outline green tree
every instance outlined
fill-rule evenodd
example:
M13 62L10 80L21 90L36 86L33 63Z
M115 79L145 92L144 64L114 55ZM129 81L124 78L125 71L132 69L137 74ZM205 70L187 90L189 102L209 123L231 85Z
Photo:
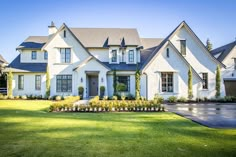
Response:
M192 83L192 69L193 68L189 67L188 74L188 98L191 99L193 98Z
M138 100L140 99L140 71L137 67L135 75L135 99Z
M46 78L46 97L48 98L50 95L50 79L49 68L47 65Z
M114 90L113 95L116 95L117 93L117 80L116 69L114 69L113 74L113 88Z
M208 50L209 51L213 50L212 49L212 44L208 38L206 42L206 47Z
M7 91L7 95L11 97L12 95L12 86L13 76L12 71L10 68L7 78L8 83L7 81L8 84L7 89L8 87Z
M215 97L217 98L220 97L220 90L221 86L220 85L221 81L221 77L220 74L221 76L220 72L220 68L218 64L216 71L216 84L215 85L216 93Z

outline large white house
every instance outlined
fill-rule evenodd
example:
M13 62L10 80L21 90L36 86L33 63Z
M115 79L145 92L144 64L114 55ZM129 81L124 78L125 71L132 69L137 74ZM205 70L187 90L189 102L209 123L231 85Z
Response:
M226 66L226 69L222 71L222 75L224 82L226 95L236 96L236 41L230 43L217 48L211 51L212 54L221 62Z
M167 99L169 96L188 97L188 70L191 66L193 74L193 92L194 98L201 97L206 97L210 98L215 96L215 78L217 65L224 69L224 65L211 55L204 45L187 24L183 20L165 39L155 38L140 38L136 29L114 28L70 28L64 23L58 30L53 23L49 27L49 32L48 36L29 36L17 49L20 53L9 65L13 72L14 77L13 86L13 95L45 95L46 79L46 68L48 64L51 83L51 95L78 95L78 86L84 87L84 97L99 95L99 86L105 86L105 95L113 96L113 71L116 70L117 75L116 82L125 84L126 88L124 92L135 95L135 72L137 68L141 70L141 96L151 100L157 93ZM221 95L225 95L224 88L222 88Z

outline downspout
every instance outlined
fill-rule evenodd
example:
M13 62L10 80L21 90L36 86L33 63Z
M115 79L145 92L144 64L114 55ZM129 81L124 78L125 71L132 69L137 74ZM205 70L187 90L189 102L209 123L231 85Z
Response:
M143 74L146 76L146 99L148 99L148 77L147 73L144 72Z

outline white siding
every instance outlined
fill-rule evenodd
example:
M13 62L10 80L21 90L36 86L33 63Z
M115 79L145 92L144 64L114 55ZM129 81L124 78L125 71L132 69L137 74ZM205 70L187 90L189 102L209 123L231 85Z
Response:
M44 51L34 50L22 50L21 54L20 52L21 56L21 62L24 63L47 63L47 60L44 59ZM36 51L37 53L37 58L36 60L32 60L31 55L32 51Z
M109 62L109 49L98 49L100 48L96 49L95 48L93 49L88 49L90 53L98 59L103 62Z

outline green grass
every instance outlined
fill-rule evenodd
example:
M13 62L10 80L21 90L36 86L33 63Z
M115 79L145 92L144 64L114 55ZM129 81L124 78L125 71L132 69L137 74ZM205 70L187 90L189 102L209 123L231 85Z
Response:
M89 156L99 156L97 157L116 156L144 157L151 156L215 156L236 156L236 129L211 129L192 122L186 119L171 113L47 113L45 109L50 105L51 101L22 101L6 100L0 102L0 156L6 157L11 156L22 156L31 157L38 156L42 157L78 156L84 157Z

